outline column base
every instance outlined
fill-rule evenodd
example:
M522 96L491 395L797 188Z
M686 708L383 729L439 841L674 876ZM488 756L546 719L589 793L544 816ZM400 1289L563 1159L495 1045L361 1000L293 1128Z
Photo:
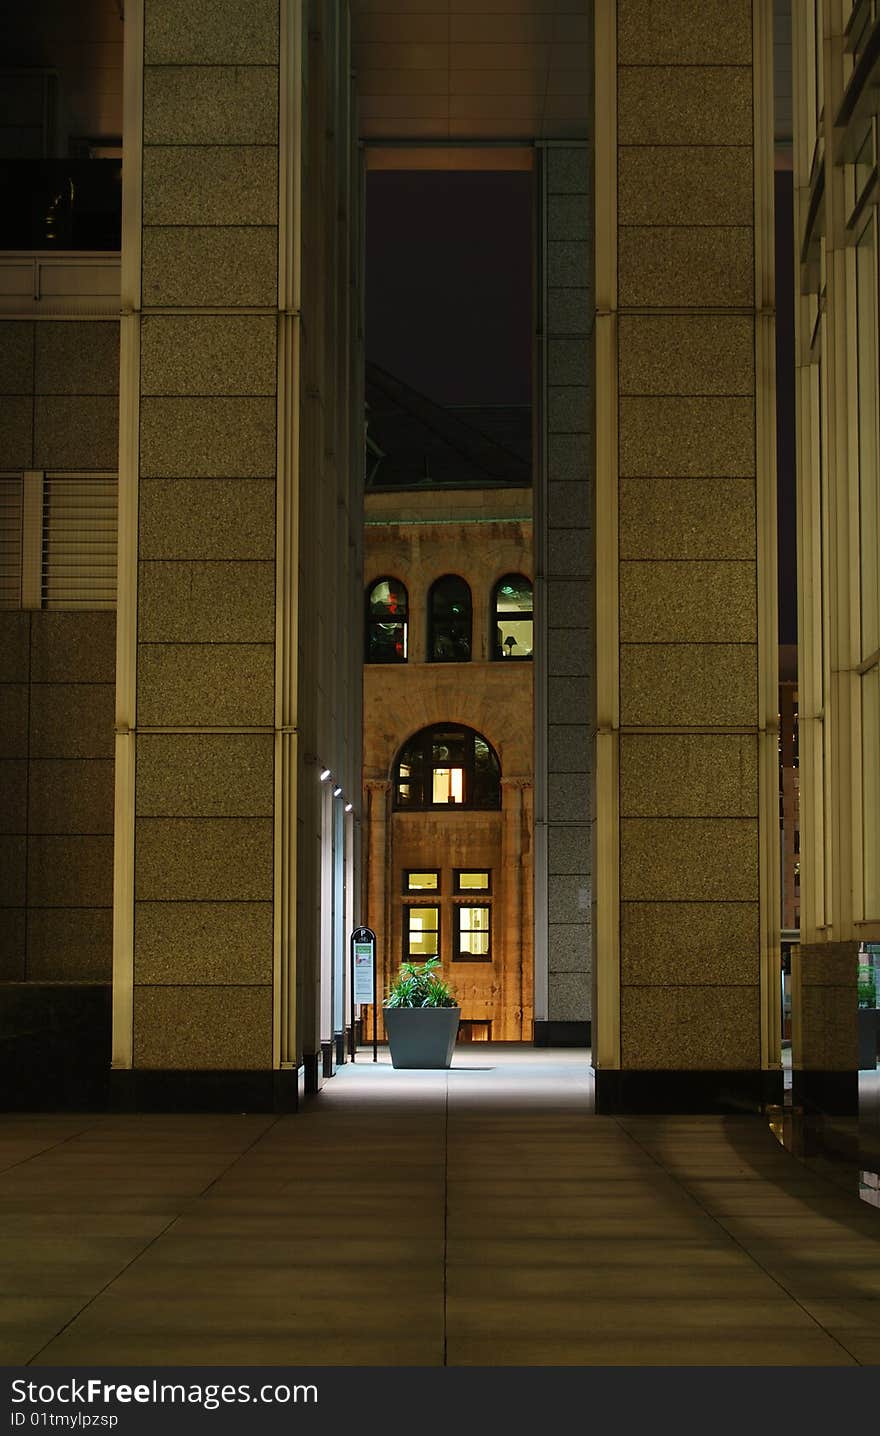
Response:
M305 1053L304 1058L304 1083L306 1095L313 1095L319 1092L323 1083L323 1052L319 1050L314 1053Z
M859 1090L858 1072L854 1070L823 1070L792 1069L792 1106L807 1115L857 1116L859 1107Z
M535 1021L533 1025L533 1046L538 1047L589 1047L591 1043L591 1021Z
M783 1071L679 1070L648 1071L640 1070L595 1069L595 1110L597 1114L732 1114L760 1113L770 1106L783 1106Z
M114 1069L110 1075L110 1108L117 1112L202 1112L227 1113L250 1112L273 1113L297 1112L304 1096L304 1070L300 1068L266 1071L211 1071Z

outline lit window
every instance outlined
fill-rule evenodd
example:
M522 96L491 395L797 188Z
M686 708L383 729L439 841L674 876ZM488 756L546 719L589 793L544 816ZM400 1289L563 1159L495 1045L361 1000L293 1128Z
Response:
M490 892L490 872L486 870L478 871L455 870L455 892L459 893L468 892Z
M454 949L453 960L466 961L491 961L491 907L487 904L457 906L455 910Z
M435 891L439 890L439 870L406 870L404 874L404 892Z
M531 659L533 651L533 605L532 584L525 576L517 574L508 574L499 580L494 589L494 614L492 652L495 659Z
M406 907L404 933L406 958L418 961L423 961L430 957L439 955L439 908L435 906L413 906Z
M402 663L407 661L408 597L406 587L393 578L382 578L373 583L368 591L367 602L365 659L366 663Z
M429 597L429 657L431 661L468 661L471 656L471 631L472 621L470 588L467 583L457 575L445 575L432 585Z
M397 809L453 808L499 809L501 805L500 766L497 756L485 738L468 728L438 725L421 730L400 751L394 774L394 802Z

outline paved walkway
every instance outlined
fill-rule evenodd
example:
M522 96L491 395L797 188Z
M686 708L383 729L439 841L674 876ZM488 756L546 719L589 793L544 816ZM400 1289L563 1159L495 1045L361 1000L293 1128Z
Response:
M299 1116L0 1116L0 1361L6 1364L420 1365L850 1365L880 1363L880 1214L789 1156L760 1120L747 1118L614 1118L590 1116L591 1083L581 1053L458 1047L450 1073L397 1073L384 1061L345 1066Z

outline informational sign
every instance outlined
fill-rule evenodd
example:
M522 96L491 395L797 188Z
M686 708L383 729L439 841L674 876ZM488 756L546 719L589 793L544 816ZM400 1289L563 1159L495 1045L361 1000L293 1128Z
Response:
M373 1005L373 1061L377 1062L377 1024L375 1008L376 998L376 936L373 930L360 926L351 933L350 944L352 1011L350 1052L352 1061L356 1060L357 1046L356 1031L359 1025L355 1019L355 1008L361 1005Z
M373 1004L375 1000L375 934L368 928L359 928L353 933L352 940L354 978L353 983L353 999L356 1004Z

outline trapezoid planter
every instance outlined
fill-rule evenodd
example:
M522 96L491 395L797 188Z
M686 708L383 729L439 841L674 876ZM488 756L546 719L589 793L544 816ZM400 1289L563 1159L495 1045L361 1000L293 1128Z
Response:
M393 1068L441 1069L450 1067L460 1019L460 1006L429 1008L382 1008Z

